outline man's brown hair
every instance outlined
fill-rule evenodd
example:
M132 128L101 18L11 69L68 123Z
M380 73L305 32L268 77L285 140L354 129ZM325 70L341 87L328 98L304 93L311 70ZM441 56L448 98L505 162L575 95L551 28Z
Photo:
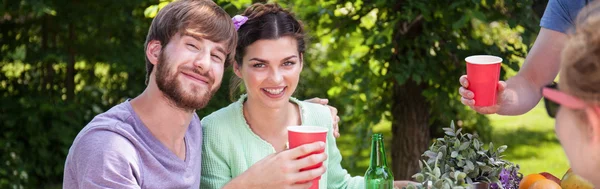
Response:
M229 65L233 62L235 53L235 48L237 40L237 33L231 20L231 18L223 9L213 2L209 0L179 0L169 4L160 10L156 17L152 20L144 46L146 51L148 43L153 40L158 40L163 48L167 45L172 37L177 33L184 34L191 34L196 35L204 39L219 43L225 42L226 46L227 56L225 62L225 66ZM150 75L155 66L146 58L146 84L148 84Z

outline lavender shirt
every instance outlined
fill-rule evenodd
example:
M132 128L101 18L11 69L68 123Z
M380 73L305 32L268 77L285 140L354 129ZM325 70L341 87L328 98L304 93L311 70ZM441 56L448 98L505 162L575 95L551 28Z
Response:
M152 135L133 110L130 102L126 101L97 116L79 132L70 149L65 164L63 183L63 188L181 188L199 188L201 168L201 157L202 135L200 120L195 113L184 138L186 150L185 161L180 159L157 139Z

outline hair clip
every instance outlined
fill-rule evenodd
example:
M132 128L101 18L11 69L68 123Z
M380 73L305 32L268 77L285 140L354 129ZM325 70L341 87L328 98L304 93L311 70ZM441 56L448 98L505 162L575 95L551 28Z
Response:
M235 15L232 19L233 22L235 27L236 31L240 29L239 28L248 20L248 17L240 15Z

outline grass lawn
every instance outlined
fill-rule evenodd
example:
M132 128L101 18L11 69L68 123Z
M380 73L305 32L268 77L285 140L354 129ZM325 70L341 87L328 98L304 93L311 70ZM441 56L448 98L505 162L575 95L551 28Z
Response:
M488 116L493 127L492 140L495 146L503 145L507 145L508 149L505 153L507 160L519 164L521 168L521 172L525 175L533 173L546 172L551 173L559 178L566 172L569 166L567 159L558 141L554 132L554 119L547 116L543 102L540 102L535 108L526 114L519 116L506 116L492 115Z

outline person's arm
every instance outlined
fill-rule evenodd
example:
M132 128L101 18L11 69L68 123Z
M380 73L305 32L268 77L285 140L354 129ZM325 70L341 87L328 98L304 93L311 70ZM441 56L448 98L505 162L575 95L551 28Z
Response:
M526 113L530 110L538 103L541 98L541 89L546 85L552 82L558 74L561 58L561 54L564 44L567 39L567 35L563 33L543 28L542 28L539 33L537 38L524 63L517 75L508 79L505 83L500 81L498 91L498 101L496 105L488 107L478 107L474 106L475 102L473 99L474 95L472 91L467 90L468 86L468 80L465 75L460 78L460 82L462 86L459 91L462 97L460 102L483 114L491 114L495 113L503 115L518 115Z
M63 188L140 188L142 181L138 179L140 175L139 158L134 147L127 139L115 133L108 131L96 130L86 134L73 146L68 157L65 169L65 178Z
M338 138L340 136L339 129L339 125L340 117L337 115L338 113L337 109L335 107L328 105L329 100L327 99L323 99L316 97L311 99L306 100L304 101L309 102L324 105L329 108L331 116L333 117L333 130L334 130L333 134L335 138Z
M508 79L506 89L501 98L506 99L504 105L498 110L498 114L505 115L517 115L526 113L538 104L542 96L541 89L546 85L550 84L556 77L560 69L561 53L567 38L566 34L548 29L542 28L538 36L523 65L517 75Z

